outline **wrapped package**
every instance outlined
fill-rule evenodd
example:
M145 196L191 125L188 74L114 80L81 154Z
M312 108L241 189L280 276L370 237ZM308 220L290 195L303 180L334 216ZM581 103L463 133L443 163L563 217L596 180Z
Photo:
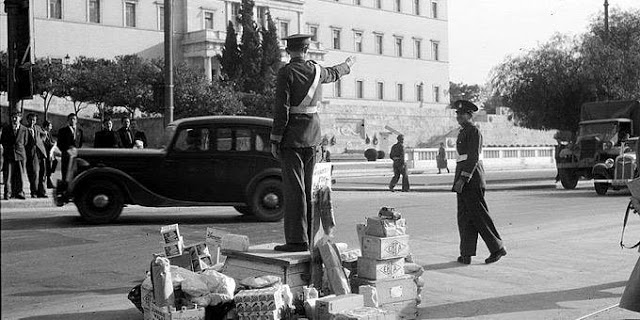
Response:
M397 236L406 234L406 221L404 218L394 219L390 219L379 217L368 217L367 220L365 232L367 236L368 235L382 237L386 237Z
M276 285L281 283L281 278L277 276L271 275L266 275L258 277L248 277L240 281L240 284L250 289L256 289L268 287Z
M351 293L348 279L343 268L338 251L328 237L323 237L318 243L318 247L325 269L325 273L329 281L330 288L333 293L339 295Z
M174 293L172 281L172 276L170 263L167 258L159 257L155 257L151 263L151 279L153 287L154 297L155 304L161 307L164 306L175 306Z
M202 272L201 277L208 287L209 292L216 293L225 294L233 296L234 292L236 288L236 283L234 279L221 273L211 269L209 269Z
M402 217L401 213L395 210L395 208L391 207L382 207L379 211L378 216L382 218L389 219L398 219L402 218Z
M192 297L191 302L198 305L207 306L215 306L219 304L233 300L232 296L226 294L214 293L208 293L204 295L197 297Z

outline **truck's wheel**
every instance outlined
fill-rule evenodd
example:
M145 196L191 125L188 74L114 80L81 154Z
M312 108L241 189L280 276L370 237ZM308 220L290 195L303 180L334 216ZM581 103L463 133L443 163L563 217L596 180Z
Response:
M80 214L85 221L94 224L108 223L118 218L122 212L124 204L124 197L119 187L111 181L105 180L96 180L91 182L79 189L74 198L74 202Z
M607 192L610 184L608 183L602 183L594 182L594 186L595 190L598 195L605 195ZM605 179L607 178L599 175L597 175L593 178L596 179Z
M272 222L281 220L284 215L284 205L283 201L284 199L282 181L275 179L265 179L257 184L251 197L251 202L250 204L251 210L257 219L261 221Z
M572 170L566 169L564 169L560 171L560 180L563 187L570 190L575 188L577 185L579 179L579 175L575 172Z

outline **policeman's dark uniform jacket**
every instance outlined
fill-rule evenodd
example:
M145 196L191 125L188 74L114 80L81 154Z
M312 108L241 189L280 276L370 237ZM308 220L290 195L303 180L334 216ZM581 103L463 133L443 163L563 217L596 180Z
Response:
M398 138L398 142L392 146L389 156L393 161L393 169L394 175L391 180L389 185L389 189L393 191L393 190L399 179L402 174L402 191L407 192L410 188L404 156L404 148L403 144L404 138L401 134Z
M323 67L310 60L305 60L300 57L292 57L289 63L281 68L277 76L276 93L276 99L273 109L274 121L270 137L271 141L280 147L280 158L282 164L284 184L284 204L285 214L284 219L285 239L287 244L308 244L311 230L311 185L314 166L316 159L316 147L320 145L322 139L317 104L320 100L322 95L322 83L336 82L340 77L351 72L348 64L342 63L332 67ZM283 39L288 41L288 46L300 44L304 41L308 43L310 35L294 35Z
M471 122L465 122L461 126L457 139L456 146L458 154L454 182L460 181L465 182L461 192L457 193L457 216L460 239L460 255L464 257L476 256L478 233L482 237L492 255L503 249L503 243L491 217L484 197L486 186L484 166L480 157L482 150L482 135L478 128ZM462 104L457 101L453 106L457 113L466 112L470 113L478 110L474 104Z

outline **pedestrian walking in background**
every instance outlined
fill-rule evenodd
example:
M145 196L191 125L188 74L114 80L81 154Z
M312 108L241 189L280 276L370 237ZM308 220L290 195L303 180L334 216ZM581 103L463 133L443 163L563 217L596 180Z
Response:
M123 148L133 148L134 144L134 135L133 131L131 127L131 122L129 118L130 117L125 116L121 118L121 126L117 131Z
M32 198L46 198L45 180L46 162L47 154L43 139L47 135L44 131L37 123L37 116L34 112L27 115L27 142L25 146L26 154L26 170L30 186L30 194Z
M404 140L404 135L399 135L397 138L397 143L392 146L389 156L393 161L393 169L394 175L391 180L389 184L389 190L393 192L396 185L399 180L401 174L402 176L402 192L409 192L410 187L406 165L404 155L404 148L403 144Z
M440 145L437 156L437 160L438 174L441 174L441 169L446 169L448 174L449 173L450 173L447 162L447 157L443 142L441 142Z
M456 143L456 148L459 155L456 164L454 183L452 190L457 193L457 219L460 238L460 255L457 260L460 264L471 264L471 257L476 255L478 234L482 237L491 254L485 261L486 264L495 262L507 254L500 236L491 217L484 197L486 188L486 183L484 175L484 168L480 157L482 150L482 136L479 130L472 122L473 112L478 110L477 106L467 100L457 100L452 106L456 111L456 120L461 126Z
M105 118L102 123L102 130L95 133L94 142L94 148L121 148L122 146L118 132L113 131L113 123L111 118Z
M20 123L22 118L22 113L18 112L13 112L11 116L11 122L2 128L2 132L0 135L0 143L3 147L3 161L4 169L3 173L4 185L4 201L10 198L25 199L23 188L23 176L25 168L26 154L25 146L27 142L27 129Z
M58 130L58 137L57 146L61 153L61 167L62 181L66 181L70 157L68 151L74 148L81 148L83 143L83 132L77 125L78 120L76 114L70 113L67 117L67 123L68 125Z
M311 185L317 150L322 138L317 106L322 96L321 84L335 82L342 76L348 74L355 61L353 57L346 58L345 62L332 67L322 67L313 61L305 60L311 35L298 34L283 38L287 43L286 50L291 58L290 63L280 69L277 77L275 103L273 107L274 121L270 137L272 154L281 161L283 174L284 196L284 231L286 244L275 246L274 250L281 251L295 252L308 250L312 221L311 198Z
M57 164L57 160L53 154L52 150L56 144L52 134L53 126L51 122L45 120L42 125L45 135L43 139L44 144L46 152L46 180L47 188L54 188L54 185L51 179L51 176L55 171Z

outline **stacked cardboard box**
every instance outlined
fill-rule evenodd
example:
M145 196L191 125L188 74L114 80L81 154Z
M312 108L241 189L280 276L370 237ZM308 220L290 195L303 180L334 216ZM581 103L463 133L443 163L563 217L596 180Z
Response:
M279 285L277 286L259 289L243 290L236 294L234 298L236 308L236 312L239 320L248 319L281 319L284 307L285 307L285 292L287 289L287 285Z
M163 247L163 251L166 257L169 258L181 256L183 254L184 246L183 239L180 233L179 229L178 224L173 224L161 227L161 233L164 241L160 243L162 243Z
M357 263L357 275L351 279L352 292L366 293L364 299L366 307L377 307L387 310L395 311L399 319L417 319L418 289L414 277L405 273L405 258L410 254L409 237L406 233L406 220L402 218L400 213L391 208L383 207L377 217L368 217L366 225L358 225L358 232L360 240L362 254Z

